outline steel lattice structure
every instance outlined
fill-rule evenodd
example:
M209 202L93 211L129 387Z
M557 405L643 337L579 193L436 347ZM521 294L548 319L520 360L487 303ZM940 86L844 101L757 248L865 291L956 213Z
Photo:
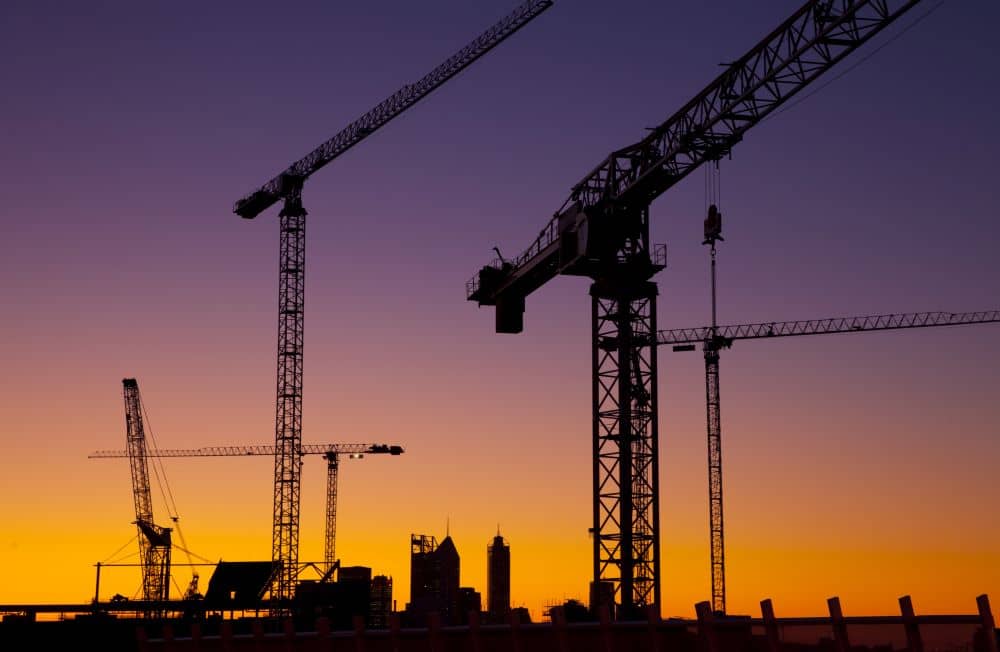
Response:
M337 495L339 468L339 454L329 450L324 456L327 461L326 508L324 546L324 560L326 573L331 570L336 560Z
M182 449L159 449L146 452L149 457L181 457L250 456L273 455L277 449L274 445L236 445L234 446L216 446ZM325 455L332 453L360 456L367 454L384 454L399 455L405 451L400 445L357 443L330 443L328 444L302 444L298 449L299 455ZM87 456L91 459L114 458L127 457L127 452L118 450L98 450Z
M721 407L719 373L720 350L729 347L736 340L777 338L810 335L850 333L994 323L1000 322L1000 310L961 313L941 312L922 312L760 323L663 330L657 332L657 345L673 345L677 351L692 350L696 344L704 345L708 450L712 608L716 613L725 613L726 605L721 428ZM713 316L714 312L714 259L713 255Z
M122 380L126 419L127 451L121 456L127 456L130 464L140 555L142 586L142 599L147 602L160 602L169 600L169 584L171 545L171 529L157 526L154 521L147 461L150 452L147 448L140 393L136 379L128 378Z
M324 551L325 572L330 573L336 561L335 552L339 456L347 455L352 459L362 458L366 454L401 455L404 451L403 447L398 445L361 443L331 443L329 444L310 444L300 445L296 451L296 455L323 455L327 462L326 509ZM182 449L162 449L147 451L145 455L151 457L217 457L274 456L279 447L271 445L238 445L236 446L217 446ZM114 450L99 450L90 454L88 458L94 459L117 458L130 456L128 451Z
M287 198L294 185L300 185L305 180L408 109L512 35L551 6L554 0L527 0L451 57L413 84L406 85L290 166L259 188L237 201L232 210L243 218L252 218L276 203Z
M639 292L610 292L596 284L592 288L594 433L593 438L593 515L595 526L593 530L595 593L599 582L611 582L615 589L615 601L620 604L623 597L633 596L632 607L660 604L658 577L660 573L658 493L657 373L655 347L650 346L649 336L655 331L656 286L648 282Z
M613 152L572 188L568 199L521 254L511 259L498 258L482 268L466 285L467 299L496 307L496 332L521 333L526 297L558 274L593 278L599 297L642 296L650 278L665 265L658 251L648 243L648 210L651 202L705 162L716 161L728 154L748 130L919 2L915 0L809 0L756 46L732 64L696 96L640 141ZM659 572L652 579L653 588L647 592L642 584L628 585L628 570L644 564L629 545L604 547L595 542L594 585L599 586L611 566L621 570L614 589L626 618L652 596L659 597ZM620 512L616 519L599 519L597 509L592 529L596 542L622 536L615 529L640 510L656 513L659 498L656 494L647 505L633 501L626 488L646 480L619 481L620 496L607 503L604 480L595 473L595 504L616 504ZM594 362L594 437L600 439L603 399L597 393L603 371ZM598 351L599 312L593 310L594 351ZM624 459L631 441L621 438L618 459ZM622 404L635 404L642 395L618 398ZM651 421L655 440L656 406L652 406ZM615 328L622 333L630 326L622 320ZM655 370L655 346L647 354ZM617 311L620 320L627 319L627 311ZM602 469L600 460L594 460L595 469Z
M306 212L302 206L299 187L287 200L280 214L280 247L279 266L277 400L275 438L272 560L279 562L275 598L282 599L293 597L298 565L300 475L301 460L298 452L301 447L304 321L305 243Z
M713 611L722 614L726 613L725 562L722 466L721 422L719 377L719 354L715 348L706 348L705 353L706 384L707 446L709 494L710 554Z
M305 211L301 199L303 184L309 177L412 106L488 52L551 6L553 0L527 0L443 63L415 83L402 88L256 190L236 202L232 211L244 218L252 218L282 200L280 248L277 406L276 413L272 558L280 567L272 597L283 601L293 597L298 564L299 472L301 462L297 452L301 447L304 260Z
M938 311L849 317L842 317L807 320L717 326L720 347L735 340L808 335L888 330L1000 322L1000 310L956 313ZM672 345L701 344L711 339L712 326L684 328L657 331L657 345Z

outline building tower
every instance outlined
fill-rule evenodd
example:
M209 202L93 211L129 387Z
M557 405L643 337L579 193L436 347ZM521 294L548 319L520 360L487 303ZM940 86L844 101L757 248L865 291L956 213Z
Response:
M369 614L369 624L372 629L387 629L389 625L389 617L392 611L392 578L385 575L375 575L371 581L371 600Z
M460 557L452 540L449 535L438 544L434 537L414 534L411 538L411 573L410 602L407 609L420 625L426 621L426 615L431 612L439 613L443 624L461 624L461 611L459 606L460 566Z
M498 528L497 534L487 548L487 592L489 620L493 623L505 623L510 611L510 548L501 536Z

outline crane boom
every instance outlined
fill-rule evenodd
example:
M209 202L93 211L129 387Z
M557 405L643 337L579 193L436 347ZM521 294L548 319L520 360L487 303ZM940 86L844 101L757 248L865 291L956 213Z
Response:
M404 86L342 130L259 188L236 202L232 211L242 217L251 219L287 196L294 185L299 185L310 176L399 115L502 42L551 6L554 0L527 0L417 82Z
M572 188L571 194L527 249L510 261L493 261L467 284L467 298L483 305L497 305L498 298L509 293L513 298L510 305L523 311L523 298L558 274L593 274L593 262L607 252L614 252L628 229L613 223L621 217L611 208L644 207L703 163L724 157L752 127L920 1L916 0L810 0L753 48L732 64L679 110L636 143L613 152ZM500 324L506 321L498 314L498 332Z
M193 457L274 455L276 447L272 445L238 445L236 446L216 446L182 449L159 449L147 452L148 457ZM341 454L384 454L399 455L405 451L401 446L382 444L350 444L334 443L332 444L305 444L300 446L299 451L302 455L316 454L324 456L328 453ZM113 450L98 450L87 456L92 459L111 458L119 458L128 456L127 451Z
M717 327L717 336L723 340L723 344L736 340L823 334L902 329L1000 322L1000 310L957 313L945 312L921 312L777 322L769 322L721 326ZM681 345L698 344L712 340L712 326L694 328L683 328L657 331L657 345Z
M403 447L399 445L359 443L301 444L298 455L323 455L327 462L327 477L324 550L325 571L329 576L335 568L339 462L340 455L347 455L351 458L357 458L367 454L386 454L395 456L404 453ZM160 457L196 457L273 456L278 448L272 445L237 445L235 446L216 446L181 449L156 449L145 452L143 456ZM96 459L131 457L131 451L111 450L99 450L90 454L87 458Z
M731 346L737 340L894 330L979 324L1000 322L1000 310L957 313L936 311L774 322L662 330L657 333L657 345L673 345L675 351L692 351L698 343L703 344L705 363L709 485L710 543L712 590L712 607L715 612L725 614L726 608L722 468L721 410L719 370L720 350ZM713 247L713 290L714 286L714 251Z
M405 86L268 182L235 203L233 212L249 220L280 200L284 203L279 213L278 351L277 364L272 542L272 559L279 567L271 595L280 600L292 599L297 578L300 477L299 470L302 423L304 320L305 244L306 211L302 201L303 183L314 173L400 114L484 55L552 5L554 0L526 0L513 11L415 84Z
M142 578L142 599L148 602L163 602L168 600L171 545L171 529L158 526L154 522L147 461L152 452L147 448L140 393L136 379L127 377L123 381L123 395L125 406L127 449L117 456L129 458L132 479L134 503L140 551L140 562Z
M746 132L917 4L920 0L809 0L642 140L612 152L580 181L526 250L512 259L500 258L481 268L466 286L467 300L495 307L495 331L502 333L522 332L526 297L558 274L590 277L592 364L593 579L591 585L591 608L619 606L617 618L638 618L645 606L660 606L660 592L656 298L659 290L651 278L665 267L665 248L650 244L650 203L705 162L716 161L729 153Z

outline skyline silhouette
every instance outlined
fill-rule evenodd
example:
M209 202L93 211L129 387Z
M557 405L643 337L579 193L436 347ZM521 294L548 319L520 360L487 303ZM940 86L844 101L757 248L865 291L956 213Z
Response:
M94 567L134 532L127 465L89 463L86 453L125 445L118 384L124 375L141 379L154 433L163 449L268 441L272 438L276 219L242 222L229 213L231 200L475 34L511 4L436 0L427 6L306 7L279 29L263 3L200 10L196 27L177 9L107 6L87 14L8 5L0 13L10 33L0 46L9 95L1 110L0 178L5 179L0 256L4 374L0 419L2 507L0 602L88 600ZM462 284L496 244L505 255L520 249L588 166L671 112L800 3L668 8L635 0L610 15L598 1L562 2L506 45L311 182L304 441L400 441L406 456L342 468L337 556L395 578L398 595L409 585L408 557L397 542L450 514L452 535L469 549L467 586L487 587L484 546L499 519L518 552L510 583L535 617L554 594L587 600L590 560L589 300L582 282L561 279L529 298L526 332L513 339L493 334L493 314L465 303ZM997 499L1000 346L993 327L757 343L725 354L727 583L731 613L756 613L761 596L773 597L786 615L820 612L828 595L840 595L853 613L895 612L897 596L911 593L923 612L967 612L969 595L1000 594L999 526L985 516ZM999 91L990 83L1000 62L990 29L1000 9L983 1L944 4L910 29L898 26L859 55L871 57L813 97L764 123L721 164L727 242L719 265L720 323L933 309L987 308L1000 291L1000 235L992 189L999 135L989 127ZM660 356L663 614L688 615L708 593L704 443L704 379L699 356ZM191 549L208 558L264 560L270 540L271 462L266 457L239 464L204 459L166 464ZM701 179L697 173L653 207L653 241L669 244L657 315L661 329L709 322ZM301 559L322 559L323 473L318 459L303 470ZM108 589L127 593L135 577L109 571ZM283 78L297 90L277 92L273 80Z

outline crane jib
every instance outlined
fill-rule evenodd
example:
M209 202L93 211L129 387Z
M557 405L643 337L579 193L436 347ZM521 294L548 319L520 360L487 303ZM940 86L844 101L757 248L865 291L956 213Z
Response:
M417 82L405 85L338 133L259 188L234 203L233 212L246 219L252 219L287 195L283 177L297 177L301 182L386 124L481 57L553 5L553 0L527 0Z
M612 223L627 219L706 162L724 157L748 130L918 3L920 0L811 0L803 5L770 34L719 75L710 84L642 140L610 154L573 188L565 205L580 201L588 219L603 219ZM562 258L554 261L550 245L564 236L557 213L522 254L507 262L500 276L482 270L467 286L467 298L487 306L505 302L500 295L508 295L507 302L523 302L523 297L558 274L574 273L575 260ZM632 226L627 224L612 229L605 223L603 231L613 237ZM592 256L592 250L578 254ZM487 267L501 268L495 262ZM602 248L613 252L613 245Z

